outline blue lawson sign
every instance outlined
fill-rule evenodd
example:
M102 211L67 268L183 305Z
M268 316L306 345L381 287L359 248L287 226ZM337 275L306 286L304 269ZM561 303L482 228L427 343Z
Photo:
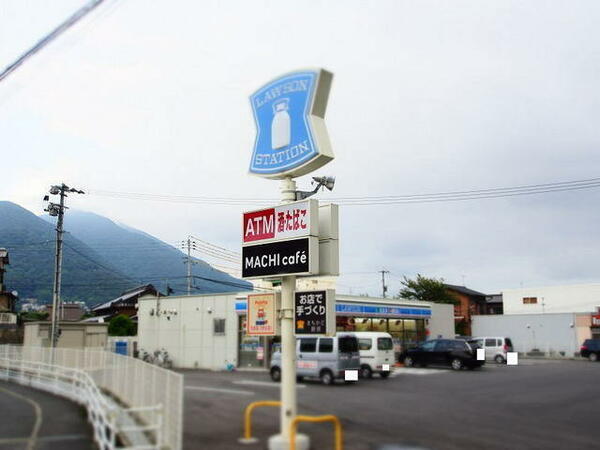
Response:
M268 178L298 177L317 169L334 158L324 121L326 106L333 74L321 69L292 72L277 78L256 91L250 98L257 130L257 134L249 170L252 174Z
M403 317L426 318L431 318L431 310L427 308L390 307L351 304L343 303L336 303L336 314L343 315L357 315L366 316L373 315L391 317ZM236 312L241 313L245 312L247 308L245 301L238 301L235 305Z

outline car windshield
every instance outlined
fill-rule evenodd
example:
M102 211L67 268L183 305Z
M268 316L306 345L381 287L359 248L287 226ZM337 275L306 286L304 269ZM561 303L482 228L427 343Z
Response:
M339 353L347 353L358 352L358 341L355 337L349 336L344 336L339 338Z
M393 343L391 338L387 338L385 337L383 338L378 338L377 341L378 350L392 350L393 348Z

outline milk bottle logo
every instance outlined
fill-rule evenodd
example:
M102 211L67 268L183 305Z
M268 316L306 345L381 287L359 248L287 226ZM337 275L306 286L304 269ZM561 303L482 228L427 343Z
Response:
M290 145L291 135L291 126L290 117L288 112L289 106L289 98L282 98L273 104L273 114L274 114L271 126L271 142L273 150L288 146Z

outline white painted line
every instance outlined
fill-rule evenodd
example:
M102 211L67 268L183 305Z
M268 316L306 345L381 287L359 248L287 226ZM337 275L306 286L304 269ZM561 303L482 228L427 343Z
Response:
M477 354L477 360L485 360L485 349L481 349L479 348L476 350Z
M346 381L358 381L358 370L345 370L344 374L345 380Z
M8 390L0 387L0 390L14 397L18 398L27 402L32 405L35 411L36 417L33 429L28 439L27 450L32 450L35 448L38 435L42 422L42 410L39 404L35 401L25 396Z
M507 352L507 365L518 365L518 353L516 352Z
M250 391L237 390L231 389L217 388L205 387L189 386L185 386L185 389L202 391L211 392L216 392L233 394L242 395L255 395L255 393Z
M275 387L279 388L280 387L280 383L272 382L261 381L247 380L241 380L239 381L233 381L232 384L241 385L253 385L258 386ZM297 384L298 389L299 388L304 388L307 386L304 384Z
M394 377L402 374L409 375L428 375L444 373L449 373L449 370L441 369L430 369L422 368L424 369L416 368L406 368L398 367L392 372L391 376Z

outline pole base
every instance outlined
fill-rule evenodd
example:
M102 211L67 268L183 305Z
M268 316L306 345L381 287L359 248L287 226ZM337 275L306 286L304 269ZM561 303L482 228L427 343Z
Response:
M252 438L239 438L238 441L241 444L253 444L259 442L259 439L255 437L250 437Z
M270 437L268 441L268 450L289 450L290 446L290 442L289 438L284 437L280 434L277 434ZM297 433L295 441L295 448L298 450L308 450L310 447L310 438L306 435Z

